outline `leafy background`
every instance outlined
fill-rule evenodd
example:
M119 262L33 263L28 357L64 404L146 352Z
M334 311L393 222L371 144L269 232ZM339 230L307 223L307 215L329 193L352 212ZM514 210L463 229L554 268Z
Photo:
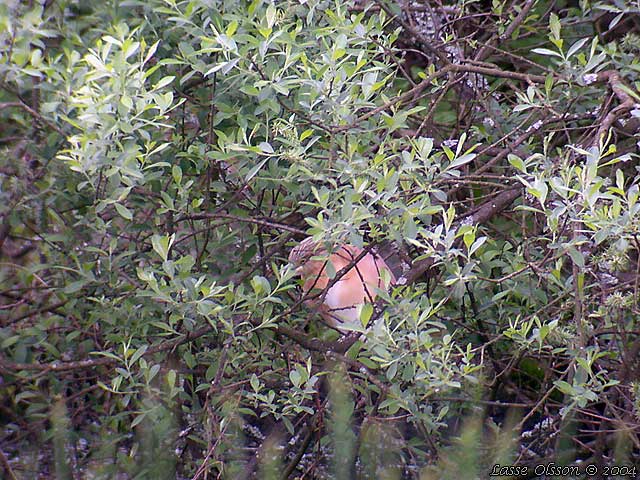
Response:
M486 478L495 464L533 468L544 462L570 466L591 464L627 475L640 456L640 339L638 335L640 87L640 11L634 2L546 1L376 2L163 0L139 1L9 0L0 5L0 462L7 478ZM362 320L372 327L344 336L322 324L306 305L286 255L307 234L331 244L342 241L388 253L398 272L398 285L375 306L363 308Z

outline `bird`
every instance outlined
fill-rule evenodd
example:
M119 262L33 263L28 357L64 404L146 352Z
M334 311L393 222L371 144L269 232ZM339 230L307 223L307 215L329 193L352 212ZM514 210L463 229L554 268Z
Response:
M312 294L305 302L307 306L317 309L324 321L330 326L343 333L362 328L360 317L361 305L374 303L379 290L388 290L395 282L395 276L389 267L381 257L372 252L363 253L363 249L347 243L338 244L329 254L320 242L309 236L292 249L289 255L289 263L295 267L296 274L300 275L303 283L302 288L305 296ZM325 291L330 284L332 274L327 271L336 273L349 266L349 270ZM331 267L327 268L330 261Z

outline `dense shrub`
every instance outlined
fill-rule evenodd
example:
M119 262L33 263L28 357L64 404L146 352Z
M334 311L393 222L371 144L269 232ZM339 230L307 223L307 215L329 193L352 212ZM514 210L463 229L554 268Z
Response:
M486 478L495 464L533 468L540 463L610 466L632 465L640 456L640 338L638 334L640 87L640 12L633 2L407 2L375 2L194 0L9 2L0 5L0 361L1 464L9 478L85 478L209 478L257 475L261 478ZM396 270L397 285L375 305L362 308L363 329L344 335L326 326L305 302L287 255L308 234L328 244L346 242L384 254Z

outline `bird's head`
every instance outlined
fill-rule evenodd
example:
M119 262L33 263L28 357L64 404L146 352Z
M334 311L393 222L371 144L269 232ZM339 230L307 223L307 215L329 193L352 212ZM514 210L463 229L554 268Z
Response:
M301 242L291 250L288 259L290 264L295 268L297 273L299 274L303 273L304 266L307 264L310 258L317 255L321 255L326 252L322 246L311 237L308 237Z

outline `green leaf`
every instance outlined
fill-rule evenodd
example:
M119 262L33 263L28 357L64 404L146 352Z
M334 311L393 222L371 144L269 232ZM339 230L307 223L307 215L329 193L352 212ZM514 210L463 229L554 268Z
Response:
M553 56L557 57L562 58L561 54L555 51L550 50L545 48L535 48L531 50L534 54L535 53L546 56Z
M175 78L175 76L166 76L159 80L158 83L153 86L153 90L158 90L163 88L171 83L172 83Z
M250 384L254 392L258 392L260 388L260 382L258 378L255 373L253 373L250 378Z
M180 185L182 180L182 170L180 166L175 164L172 168L172 175L174 180L176 184Z
M252 278L251 283L252 287L254 291L257 295L268 295L271 291L271 286L267 278L263 276L257 275Z
M580 268L584 268L585 264L585 261L584 256L579 250L572 246L570 246L567 250L568 253L575 265L579 267Z
M72 294L77 292L84 288L87 284L88 282L85 280L79 280L66 285L63 291L67 294Z
M225 32L228 37L232 37L236 31L239 25L237 20L233 20L228 26L226 32Z
M274 153L274 149L273 148L269 142L261 142L258 146L263 153Z
M586 44L589 40L589 38L584 38L577 41L571 46L567 52L566 57L568 59L572 56Z
M116 203L115 202L114 206L119 215L127 220L132 220L133 216L132 212L124 206L122 204Z
M269 157L266 157L262 160L250 170L247 174L244 181L248 182L254 177L267 162L269 159Z
M453 160L449 166L448 165L447 170L453 169L457 167L461 166L472 161L472 160L476 158L477 154L473 153L467 153Z
M154 364L149 370L149 381L150 381L154 378L160 370L160 365L158 364Z
M144 345L139 348L136 351L131 357L129 360L129 364L132 365L136 363L146 352L148 348L148 345Z
M167 382L169 386L169 387L173 388L175 386L176 382L176 371L172 369L167 373Z
M171 247L175 239L175 233L170 236L163 236L155 234L151 238L153 250L166 262L168 258L168 254Z
M295 370L291 370L289 374L289 378L291 382L294 387L299 388L301 384L302 379L300 374L297 370L293 369Z
M139 424L145 419L147 414L146 412L142 412L141 414L137 415L131 423L131 428L134 428Z
M366 303L361 307L360 312L360 321L363 327L367 326L371 318L374 311L374 306L368 303Z
M567 395L571 395L575 394L575 389L571 385L566 382L561 380L558 380L554 382L554 384L561 392Z
M507 158L509 163L515 168L520 171L524 173L526 173L526 167L524 161L519 157L513 154L508 154Z
M550 15L549 25L550 31L550 37L553 39L560 39L561 24L559 18L557 14L552 12Z
M300 142L304 141L304 140L312 135L314 131L313 129L308 129L301 133L300 138L299 137Z
M267 8L266 15L265 17L267 22L267 26L271 29L273 26L275 22L277 12L276 8L272 2Z
M20 339L21 338L19 335L15 335L7 338L0 344L1 349L6 349L12 346L17 343Z

